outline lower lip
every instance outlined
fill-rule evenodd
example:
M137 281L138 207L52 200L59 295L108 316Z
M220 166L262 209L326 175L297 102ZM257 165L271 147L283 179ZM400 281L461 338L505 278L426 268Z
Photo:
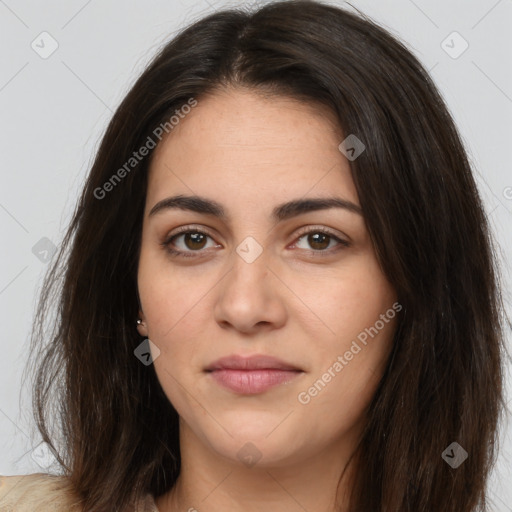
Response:
M255 394L263 392L275 386L289 382L303 372L299 371L279 370L268 369L256 370L240 370L223 369L210 372L213 379L221 385L237 393L244 394Z

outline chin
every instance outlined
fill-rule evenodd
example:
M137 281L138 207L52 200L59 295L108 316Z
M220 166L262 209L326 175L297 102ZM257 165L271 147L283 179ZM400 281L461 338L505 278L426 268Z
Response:
M222 429L216 436L212 437L210 432L206 437L210 446L221 456L232 461L239 462L248 467L256 466L260 468L265 468L284 466L301 460L306 455L300 446L308 446L308 441L289 431L282 422L283 418L281 417L275 421L269 422L262 422L258 425L244 423L240 421L236 424L222 423L231 436ZM307 447L314 452L315 447Z

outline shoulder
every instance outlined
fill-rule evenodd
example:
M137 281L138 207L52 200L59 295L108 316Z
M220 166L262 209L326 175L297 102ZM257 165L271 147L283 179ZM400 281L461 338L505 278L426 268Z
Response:
M27 475L7 476L0 475L0 512L82 512L80 500L75 493L68 477L41 473L35 473ZM133 510L139 512L158 512L154 499L151 494L147 494L143 499L134 506Z
M74 493L68 477L41 473L15 476L0 476L0 512L77 512L81 510L78 499Z

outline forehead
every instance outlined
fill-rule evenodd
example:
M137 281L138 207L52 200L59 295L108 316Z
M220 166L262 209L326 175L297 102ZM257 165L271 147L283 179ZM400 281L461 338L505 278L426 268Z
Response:
M337 140L343 135L333 112L324 105L314 102L309 103L285 96L269 95L254 90L237 88L227 88L218 90L199 99L196 106L182 118L169 135L159 146L159 152L173 139L177 138L188 143L200 143L203 136L208 138L204 143L213 143L218 147L228 148L232 144L240 145L248 149L276 146L280 144L302 146L306 133L309 144L319 145L328 133Z
M198 99L197 106L185 115L156 149L150 168L147 198L153 203L173 193L180 193L216 196L227 201L244 200L251 203L257 199L267 202L273 197L280 202L288 196L296 198L311 192L322 195L335 189L347 199L357 203L357 197L348 162L338 149L343 135L334 115L327 107L314 103L307 103L283 96L264 96L251 90L229 89Z

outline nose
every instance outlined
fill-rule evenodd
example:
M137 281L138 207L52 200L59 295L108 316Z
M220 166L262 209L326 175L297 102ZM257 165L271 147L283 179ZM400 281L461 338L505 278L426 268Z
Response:
M264 250L254 261L234 251L232 255L233 263L231 270L227 273L216 290L217 295L214 310L215 319L222 328L231 329L248 334L252 334L264 330L271 330L282 327L286 323L287 311L285 305L286 286L279 280L272 268L272 263L267 252Z

